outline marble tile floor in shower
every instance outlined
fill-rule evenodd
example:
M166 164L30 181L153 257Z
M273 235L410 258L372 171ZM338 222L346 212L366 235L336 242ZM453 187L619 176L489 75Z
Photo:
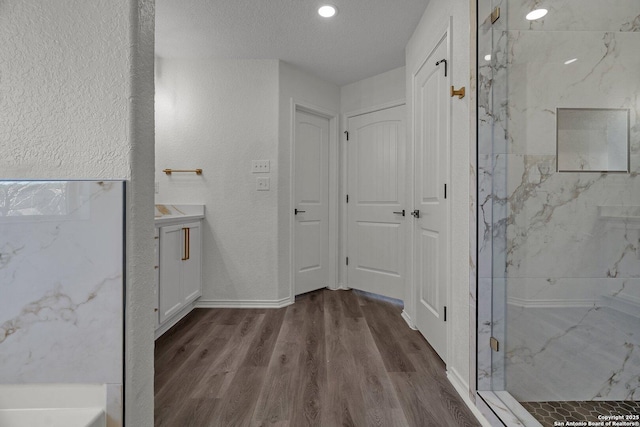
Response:
M565 402L555 401L549 402L520 402L522 406L536 418L544 427L558 425L556 422L566 422L570 421L579 422L591 422L595 423L603 420L600 416L622 416L624 421L624 417L629 417L631 422L633 418L640 415L640 402L636 401L569 401Z

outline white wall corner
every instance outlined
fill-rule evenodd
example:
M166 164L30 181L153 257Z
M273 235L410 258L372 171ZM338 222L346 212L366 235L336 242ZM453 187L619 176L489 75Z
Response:
M349 284L343 283L339 283L337 289L338 290L348 290L352 289L347 285Z
M127 273L125 313L125 362L123 395L124 425L150 425L154 418L154 344L153 333L155 325L153 313L154 301L153 289L155 281L152 267L155 263L153 247L146 239L153 235L154 188L155 140L155 93L154 72L155 4L153 0L129 0L130 53L130 104L128 129L130 133L129 171L130 181L127 186L127 229L126 233ZM102 133L102 123L96 128Z

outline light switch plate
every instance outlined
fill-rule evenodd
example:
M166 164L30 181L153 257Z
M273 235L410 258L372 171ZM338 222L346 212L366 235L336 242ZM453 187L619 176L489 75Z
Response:
M252 173L269 173L270 171L270 161L268 160L252 160Z
M160 184L159 182L155 182L155 194L159 194L159 190Z
M270 189L270 178L268 177L260 177L256 178L256 190L259 191L269 191Z

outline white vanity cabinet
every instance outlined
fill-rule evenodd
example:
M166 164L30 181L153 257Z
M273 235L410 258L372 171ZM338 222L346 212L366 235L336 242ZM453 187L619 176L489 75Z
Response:
M174 325L194 308L194 302L202 295L202 221L199 215L173 214L160 217L156 216L156 290L157 300L156 315L156 339Z
M201 270L201 221L165 226L160 228L159 237L160 258L159 281L159 323L163 323L178 313L186 306L201 296L202 289Z
M159 301L158 297L159 289L159 268L160 260L159 256L160 252L159 247L159 227L155 227L154 230L154 281L155 285L154 287L155 315L155 326L156 330L160 326L158 312L159 314Z

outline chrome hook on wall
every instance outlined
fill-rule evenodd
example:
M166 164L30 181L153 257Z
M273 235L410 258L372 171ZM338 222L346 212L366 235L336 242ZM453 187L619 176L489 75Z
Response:
M444 63L445 69L444 67L445 72L444 75L446 78L447 74L447 61L446 59L442 59L442 60L436 62L435 65L437 66L441 64L442 63Z

